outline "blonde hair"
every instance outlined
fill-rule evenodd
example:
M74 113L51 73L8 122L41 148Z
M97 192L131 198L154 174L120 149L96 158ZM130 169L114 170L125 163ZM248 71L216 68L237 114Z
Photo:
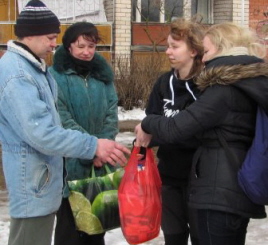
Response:
M204 29L202 25L196 22L184 19L185 18L179 18L171 22L169 35L175 40L184 40L190 50L195 50L197 53L196 57L195 55L194 63L189 75L192 76L199 73L201 70L203 66L202 59L204 52L204 50L202 42L204 35Z
M266 50L264 45L262 45L255 32L247 28L243 27L231 22L224 22L226 23L217 24L212 26L205 32L205 36L207 36L215 46L219 50L216 56L220 56L229 55L236 50L240 49L246 51L247 54L261 58L264 58L266 54Z

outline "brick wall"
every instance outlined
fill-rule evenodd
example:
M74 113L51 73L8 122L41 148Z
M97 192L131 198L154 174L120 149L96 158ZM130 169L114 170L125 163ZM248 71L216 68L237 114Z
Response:
M268 0L250 0L249 9L249 25L252 29L256 30L259 37L262 38L262 39L266 45L267 49L267 53L266 57L268 57L268 15L267 17L263 14L268 14Z
M248 27L249 23L249 0L242 0L244 1L238 0L233 0L233 21L240 24L245 26Z
M250 0L249 9L250 14L249 15L249 26L254 29L256 28L259 22L266 20L268 21L268 18L264 16L264 13L268 13L268 1L266 0Z
M114 22L116 29L115 27L114 34L114 51L116 55L130 55L131 35L131 1L127 0L114 0L115 7L114 12L115 10L115 15Z
M249 20L249 0L243 0L245 1L237 0L215 0L214 3L214 14L213 12L214 18L214 23L216 24L228 21L232 21L243 25L248 26ZM244 4L241 3L245 2L244 3Z
M249 9L250 14L249 15L249 26L253 28L255 28L257 25L259 21L268 20L268 18L265 17L263 13L266 12L268 12L268 1L266 0L250 0Z
M232 21L232 10L233 12L232 4L232 0L223 0L225 1L220 0L216 0L215 2L214 0L214 10L213 14L214 18L214 24L218 24L219 23L228 21Z
M113 22L114 20L114 13L113 9L114 7L114 2L111 0L105 0L103 1L106 17L108 22Z
M233 12L232 5L232 0L215 0L214 3L214 10L213 14L214 20L214 24L216 24L228 21L232 21L232 10Z

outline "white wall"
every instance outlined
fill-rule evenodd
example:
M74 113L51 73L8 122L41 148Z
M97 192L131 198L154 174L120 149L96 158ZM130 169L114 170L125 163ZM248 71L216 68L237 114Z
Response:
M107 19L105 13L103 4L103 0L43 0L43 3L51 10L57 15L61 22L67 22L80 21L84 20L95 23L102 23L107 22ZM18 6L20 12L24 6L30 1L28 0L18 0Z

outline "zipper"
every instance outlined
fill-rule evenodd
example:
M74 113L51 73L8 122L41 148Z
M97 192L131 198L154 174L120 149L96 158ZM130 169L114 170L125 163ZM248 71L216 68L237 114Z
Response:
M84 81L85 82L85 86L88 87L88 82L87 78L89 77L89 74L85 77L81 75L79 75Z

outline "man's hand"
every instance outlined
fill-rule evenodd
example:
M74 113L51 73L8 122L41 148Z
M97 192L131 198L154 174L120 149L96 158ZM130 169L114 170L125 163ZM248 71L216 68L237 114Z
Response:
M95 167L102 167L103 165L103 164L99 158L97 157L96 156L93 160L93 163Z
M126 162L127 164L127 159L124 154L124 153L130 155L130 150L124 146L114 141L106 139L98 139L98 144L96 152L96 155L102 163L103 164L107 163L107 162L114 166L118 163L122 166L125 166Z
M148 147L149 144L152 138L152 135L148 134L143 131L141 127L141 123L140 123L135 127L135 131L136 137L135 146L140 147Z

